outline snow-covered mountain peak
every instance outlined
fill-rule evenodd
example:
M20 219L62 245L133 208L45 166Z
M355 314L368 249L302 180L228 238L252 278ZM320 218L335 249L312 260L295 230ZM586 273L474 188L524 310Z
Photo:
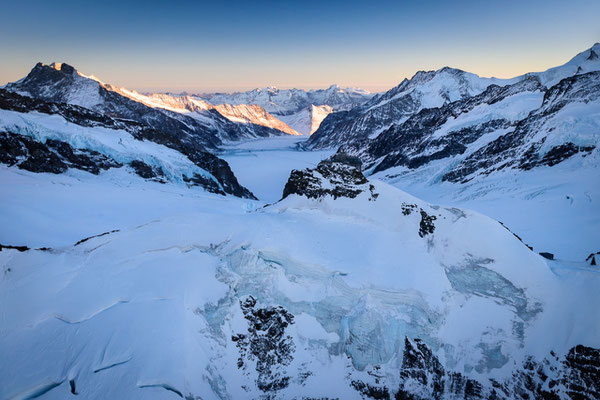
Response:
M323 121L319 128L307 143L309 148L334 148L346 143L355 143L359 140L374 138L392 126L402 124L409 118L424 109L441 107L447 104L481 94L491 85L505 86L514 84L529 78L534 78L547 88L554 86L563 79L577 75L600 70L600 44L596 43L590 48L578 54L565 64L542 72L533 72L508 79L482 77L456 68L446 67L436 70L416 72L410 79L405 79L395 87L386 92L378 94L362 105L346 113L335 112Z
M535 75L539 77L541 81L546 87L550 87L556 84L563 79L567 78L574 75L600 70L600 59L598 56L600 53L600 43L596 43L592 47L581 52L564 64L547 70L542 72L538 72L526 74L523 76Z
M326 89L324 90L332 92L343 91L339 86L338 84L332 84ZM313 90L314 92L314 89Z

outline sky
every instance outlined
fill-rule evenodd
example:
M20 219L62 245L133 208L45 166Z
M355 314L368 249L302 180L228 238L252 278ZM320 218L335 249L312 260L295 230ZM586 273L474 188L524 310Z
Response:
M557 0L382 1L368 0L324 1L160 1L0 0L0 85L23 78L36 63L67 62L86 75L94 75L108 83L142 91L229 92L267 86L309 88L327 87L334 83L377 91L387 90L418 71L451 66L484 76L510 77L559 65L600 41L600 0Z

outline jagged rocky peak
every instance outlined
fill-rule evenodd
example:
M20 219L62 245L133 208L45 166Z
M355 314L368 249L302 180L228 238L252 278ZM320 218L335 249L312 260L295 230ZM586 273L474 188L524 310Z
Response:
M53 68L58 71L60 71L66 74L72 75L75 73L77 73L76 69L72 66L66 63L59 63L53 62L49 67Z
M26 77L20 81L6 85L7 90L13 88L23 90L28 85L32 85L50 82L55 83L58 81L74 75L76 72L75 68L65 63L54 63L47 65L39 61L32 69Z
M60 77L78 75L78 71L72 66L66 63L60 63L54 62L48 65L41 62L38 62L30 72L26 78L26 79L31 79L37 76L42 76L46 78L50 78L51 76Z
M328 195L337 198L341 197L354 198L363 192L370 191L373 201L378 196L374 191L374 186L370 184L361 171L361 161L356 157L340 152L328 159L321 161L315 169L293 170L285 186L282 199L290 195L295 194L311 198L320 198Z

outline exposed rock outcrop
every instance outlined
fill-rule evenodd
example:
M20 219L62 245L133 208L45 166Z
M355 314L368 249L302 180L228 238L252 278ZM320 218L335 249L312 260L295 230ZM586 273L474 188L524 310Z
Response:
M320 162L315 169L295 170L292 171L283 191L283 199L288 196L294 194L311 198L318 198L329 195L335 198L343 197L354 198L363 192L370 191L373 200L377 199L377 195L374 191L374 186L370 185L368 181L362 173L356 159L342 155L338 155L332 159Z

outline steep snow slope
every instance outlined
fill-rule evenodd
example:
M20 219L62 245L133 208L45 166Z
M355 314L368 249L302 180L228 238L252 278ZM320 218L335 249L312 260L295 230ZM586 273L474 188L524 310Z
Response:
M600 70L600 44L595 44L593 47L579 54L564 65L541 72L531 73L510 79L483 78L461 70L446 67L436 71L419 71L410 80L406 79L390 91L377 95L363 105L347 112L333 113L326 118L307 144L312 148L331 148L369 138L374 138L393 125L399 125L423 109L441 107L445 104L478 95L492 84L502 86L513 84L532 77L546 87L551 87L561 80L577 74Z
M391 398L400 390L417 398L428 398L426 385L442 385L443 398L455 398L468 390L472 398L514 398L517 392L537 396L542 389L514 378L514 373L535 374L521 364L527 354L540 361L552 351L562 360L574 345L600 346L598 320L590 317L600 304L598 271L588 268L572 269L549 265L497 222L468 210L433 206L381 182L369 182L347 164L323 163L315 170L293 173L286 199L262 209L259 203L180 191L151 182L135 181L132 187L120 187L121 177L104 175L104 181L59 175L51 183L39 175L1 167L2 180L16 189L2 193L0 210L10 210L6 227L49 233L44 244L52 249L21 251L7 249L0 251L1 354L1 398L63 398L76 392L81 398L288 398ZM595 394L593 367L597 353L582 347L573 360L589 364L553 364L560 372L581 374L572 378L582 396ZM64 245L57 237L66 230L87 230L79 221L97 220L96 211L103 213L102 224L116 231ZM63 223L52 228L31 214L46 209L51 219L59 217ZM553 372L551 390L566 398L567 385ZM444 386L439 365L456 373ZM435 374L421 387L418 375ZM437 364L427 357L428 350L441 361ZM3 240L11 238L10 232L2 230Z
M72 169L84 170L96 175L107 169L127 166L140 177L157 181L200 186L214 193L231 194L242 197L253 198L253 194L240 185L226 162L212 154L205 151L203 146L180 135L172 135L129 120L114 119L78 106L48 102L19 95L0 89L0 163L34 172L60 174Z
M585 157L574 157L558 165L542 167L527 171L503 170L486 177L478 176L466 183L439 182L433 179L445 164L439 160L425 167L409 171L406 167L397 167L375 174L373 178L378 178L429 201L455 207L467 207L476 210L504 223L537 252L551 252L559 259L580 265L589 254L597 252L600 247L600 239L597 233L600 228L600 164L597 149L592 155Z
M328 105L314 106L316 105L310 105L310 106L293 114L285 115L279 115L279 119L285 122L299 132L305 135L310 135L316 131L326 116L333 112L333 108Z

